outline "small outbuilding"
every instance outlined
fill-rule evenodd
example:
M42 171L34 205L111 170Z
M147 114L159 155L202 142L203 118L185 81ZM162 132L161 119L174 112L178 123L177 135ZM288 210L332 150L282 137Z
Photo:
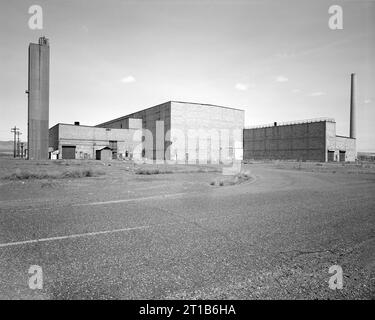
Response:
M112 160L112 149L108 147L104 147L104 148L97 150L96 151L96 160L98 160L107 161Z

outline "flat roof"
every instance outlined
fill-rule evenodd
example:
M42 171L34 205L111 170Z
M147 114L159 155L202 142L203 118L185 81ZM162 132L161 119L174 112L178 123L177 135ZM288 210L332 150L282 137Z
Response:
M158 107L164 104L169 103L172 101L168 101L154 106L143 109L140 110L117 118L101 123L97 125L96 126L96 127L105 125L106 124L111 123L115 121L120 121L120 120L128 118L128 117L140 112L148 110L153 108Z
M354 139L355 141L356 138L345 136L340 135L336 135L336 137L344 138L349 139Z
M280 123L276 122L276 125L274 124L268 124L252 126L245 126L244 130L245 129L252 129L267 128L272 127L286 126L302 124L320 122L330 122L335 123L335 120L332 118L315 118L311 119L299 120L287 122L282 122Z
M180 103L189 104L193 104L207 106L218 107L222 108L235 110L240 111L245 111L242 109L235 108L223 106L211 104L201 103L192 102L176 101L170 101L168 102Z
M59 125L69 126L80 127L85 127L101 129L119 130L123 130L119 128L107 128L94 126L84 125L77 125L69 123L57 123L57 124L51 127L50 129L51 129Z
M137 113L145 111L150 109L155 108L168 103L173 103L192 104L205 106L212 107L217 107L222 108L235 110L240 111L245 111L243 109L239 109L235 108L222 106L211 104L200 103L192 102L187 102L171 100L154 106L139 110L124 116L119 117L96 125L96 127L105 125L106 124L111 123L115 121L119 121L127 118Z

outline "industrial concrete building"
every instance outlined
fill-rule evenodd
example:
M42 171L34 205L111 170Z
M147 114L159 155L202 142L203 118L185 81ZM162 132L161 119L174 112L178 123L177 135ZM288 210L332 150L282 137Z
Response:
M298 122L268 125L244 129L244 159L275 159L311 161L317 161L321 162L330 161L354 161L356 157L356 142L354 138L338 136L336 134L336 122L332 119L313 119Z
M336 135L336 122L332 119L324 118L287 123L267 125L244 129L244 111L220 106L171 101L119 118L102 123L95 127L76 124L57 124L49 130L50 152L57 153L57 159L97 159L97 150L101 150L106 147L112 150L112 159L146 159L171 160L183 163L220 163L246 159L275 159L313 161L354 161L356 157L356 141L354 137L345 137ZM350 132L354 134L354 129Z
M95 127L65 124L58 124L51 128L49 133L50 147L51 152L58 150L58 159L95 159L97 150L107 147L111 148L114 159L130 158L134 159L171 160L186 163L200 163L205 162L209 163L230 162L234 160L242 160L243 148L243 141L244 111L226 107L202 104L171 101L113 120L100 124Z
M50 152L56 154L58 159L96 159L96 151L107 147L112 149L112 159L136 159L141 157L141 151L134 153L137 145L141 144L141 139L137 139L135 135L136 130L141 129L141 120L132 119L128 127L121 129L102 128L89 126L82 126L77 122L74 124L65 124L59 123L49 129L49 138Z
M316 119L301 121L290 123L267 125L244 129L244 159L282 159L287 160L318 161L322 162L331 161L355 161L357 156L356 149L356 121L355 98L355 74L351 74L350 107L350 133L349 137L336 135L336 122L332 119Z
M142 128L149 130L152 136L152 141L149 141L150 145L150 155L143 151L143 156L149 159L166 160L173 160L181 162L186 162L197 163L199 158L200 163L205 162L210 163L229 162L235 160L242 160L243 152L243 142L244 110L214 105L174 101L170 101L165 103L100 124L96 127L109 128L124 128L131 119L142 119Z
M244 129L244 110L207 104L171 101L102 123L94 127L59 123L49 130L49 41L44 37L40 37L38 44L29 43L28 96L28 159L52 159L96 159L98 150L104 150L103 154L107 159L110 149L113 159L132 159L169 160L185 163L225 163L247 159L284 159L322 161L352 161L356 160L355 85L355 75L351 74L350 129L350 137L336 136L336 125L334 119L323 119L293 123L257 127Z
M48 141L49 119L49 54L50 50L48 41L45 37L41 37L38 44L34 43L30 43L29 47L28 62L28 89L26 92L28 95L28 159L34 160L48 159Z
M207 104L171 101L102 123L94 127L68 124L57 124L49 130L49 143L51 158L66 159L94 159L101 158L100 150L104 150L103 155L108 159L108 150L112 150L112 159L169 160L184 163L229 163L246 159L273 159L315 161L356 161L355 112L355 77L352 73L351 80L350 138L336 135L336 122L332 119L324 118L286 123L244 128L244 110ZM39 101L36 105L42 105Z

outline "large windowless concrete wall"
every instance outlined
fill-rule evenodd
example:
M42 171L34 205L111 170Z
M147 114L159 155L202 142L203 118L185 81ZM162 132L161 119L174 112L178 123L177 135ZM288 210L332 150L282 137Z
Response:
M325 161L326 157L325 147L326 143L326 121L321 121L317 122L309 122L297 124L274 126L246 129L244 131L244 159L279 159L302 160Z
M169 152L167 153L171 160L195 163L210 163L229 162L233 160L242 160L243 152L243 141L244 111L237 109L212 105L194 103L178 102L171 101L171 134L168 138L171 142Z
M163 134L164 138L166 133L171 129L171 102L167 102L162 104L139 111L122 117L97 125L97 127L108 128L131 128L132 121L140 121L142 129L147 129L152 135L150 145L152 144L150 152L146 152L142 155L148 158L152 159L161 158L156 156L157 154L162 153L163 150L166 150L169 144L162 138L162 142L164 146L157 142L156 138L157 126L156 121L163 121L163 126L162 130L158 129L158 135Z
M29 59L28 82L28 159L33 159L37 160L42 159L48 159L49 115L49 56L50 52L48 40L44 38L40 38L38 44L30 43L29 48Z

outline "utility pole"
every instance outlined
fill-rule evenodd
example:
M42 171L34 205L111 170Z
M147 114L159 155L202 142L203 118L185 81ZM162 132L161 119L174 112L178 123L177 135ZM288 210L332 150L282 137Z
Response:
M14 128L11 128L11 132L14 133L14 159L16 156L16 136L18 131L19 133L19 127L18 129L15 125Z
M21 158L25 157L24 156L24 144L25 143L21 142Z
M19 130L17 133L17 157L20 157L20 140L19 136L22 134Z

